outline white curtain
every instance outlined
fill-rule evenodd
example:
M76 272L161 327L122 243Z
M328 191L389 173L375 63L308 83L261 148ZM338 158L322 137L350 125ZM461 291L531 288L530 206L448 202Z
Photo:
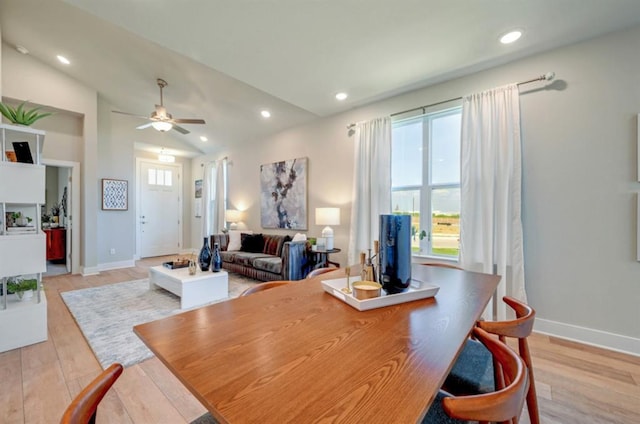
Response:
M203 189L202 238L207 237L211 235L221 233L225 226L226 192L227 158L205 164L203 174Z
M501 275L502 279L492 301L483 315L485 319L502 320L512 316L501 298L506 294L525 302L523 243L521 216L521 149L519 93L516 83L507 86L468 96L463 99L461 154L461 182L460 263L464 269Z
M348 260L349 264L358 263L359 253L368 249L373 249L373 241L378 240L379 224L379 214L389 214L391 210L391 131L392 127L390 117L385 117L366 122L357 124L354 136L355 140L353 200L352 206Z

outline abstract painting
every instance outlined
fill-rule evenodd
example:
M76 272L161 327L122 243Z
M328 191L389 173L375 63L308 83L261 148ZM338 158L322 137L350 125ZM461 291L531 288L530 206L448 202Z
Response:
M261 228L273 228L307 230L307 158L299 158L260 165L261 211Z

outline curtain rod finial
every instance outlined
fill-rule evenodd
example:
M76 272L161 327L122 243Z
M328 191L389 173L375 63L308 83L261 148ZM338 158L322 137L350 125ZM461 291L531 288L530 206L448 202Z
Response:
M544 80L549 81L553 80L555 77L555 72L549 72L543 75Z

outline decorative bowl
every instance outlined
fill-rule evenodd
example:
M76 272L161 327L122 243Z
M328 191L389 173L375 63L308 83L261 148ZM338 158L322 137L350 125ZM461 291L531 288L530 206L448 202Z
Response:
M372 299L370 298L380 297L381 293L382 286L376 282L370 281L358 281L353 283L352 288L354 297L359 300Z

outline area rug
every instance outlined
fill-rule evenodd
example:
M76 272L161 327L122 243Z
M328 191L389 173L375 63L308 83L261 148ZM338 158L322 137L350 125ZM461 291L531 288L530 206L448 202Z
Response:
M154 355L132 331L134 326L184 312L180 307L180 298L163 289L149 290L148 279L132 281L60 293L63 299L104 370L115 361L126 367L144 361ZM211 303L216 303L237 297L246 289L256 284L256 280L229 273L229 298Z

